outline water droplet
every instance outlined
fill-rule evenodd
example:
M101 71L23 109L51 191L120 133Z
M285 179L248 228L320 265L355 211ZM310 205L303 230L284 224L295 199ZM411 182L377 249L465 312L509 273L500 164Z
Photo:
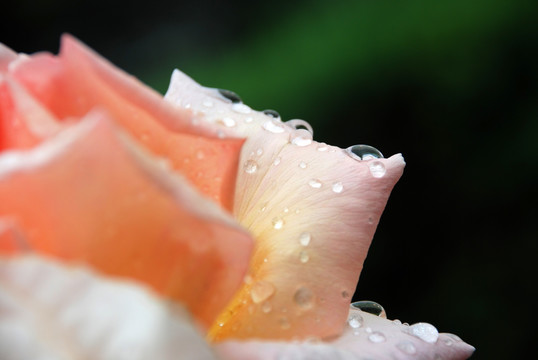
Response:
M336 182L332 184L332 191L336 193L341 193L343 190L343 186L342 182Z
M207 99L203 101L202 104L203 106L208 107L213 107L214 105L213 101L212 101L208 99Z
M247 114L251 112L251 108L247 105L243 103L234 103L232 106L232 110L238 113Z
M271 109L265 109L267 110L263 110L263 113L273 118L278 119L280 118L280 114L276 111Z
M287 125L291 127L296 130L303 128L308 131L313 135L314 132L312 127L307 121L299 119L293 119L286 122L284 123Z
M249 174L253 174L257 171L258 167L258 164L253 160L250 160L246 161L243 167L245 172Z
M245 275L244 279L244 283L247 284L251 284L253 281L253 277L251 275L247 274L248 275Z
M196 150L196 158L200 160L203 159L204 159L205 155L203 151L202 150L198 150L197 152Z
M261 307L263 313L270 313L272 309L272 306L270 302L267 301L263 303Z
M450 333L445 333L445 335L449 337L453 340L455 341L453 342L462 342L462 339L458 336L454 334Z
M283 228L284 223L283 219L278 217L274 217L272 221L273 227L274 229L279 230Z
M391 322L396 325L400 325L403 323L398 319L396 319Z
M386 318L386 313L383 307L379 304L373 301L369 301L365 300L367 301L359 301L351 303L351 307L383 318Z
M432 325L428 323L417 323L410 326L407 330L407 332L414 336L418 337L420 339L428 343L435 343L439 336L438 330Z
M253 117L249 117L251 116L247 117L244 119L245 124L246 123L251 123L253 121Z
M360 144L361 145L357 145L351 146L346 149L345 150L348 155L357 160L368 160L372 159L383 158L383 156L381 152L372 146Z
M296 291L293 298L295 303L299 306L304 309L309 309L313 307L314 305L314 295L312 291L308 288L306 287L299 287Z
M322 184L320 180L316 179L311 179L308 183L310 187L317 189L321 188Z
M241 103L242 101L240 97L234 92L229 90L223 89L218 89L218 91L220 94L222 96L233 103Z
M303 129L299 129L294 132L291 136L291 143L294 145L301 147L307 146L311 144L312 142L312 134L306 130Z
M386 172L386 169L382 162L378 161L374 161L370 163L369 164L369 168L371 173L373 177L378 178L380 178L384 176Z
M452 342L454 341L448 338L444 338L443 341L443 343L447 346L452 346L454 342Z
M374 331L376 332L371 333L368 338L371 342L375 343L379 343L387 341L386 340L386 338L384 334L378 331Z
M260 209L260 212L264 212L267 208L268 202L267 202L263 204Z
M308 262L310 257L306 251L301 251L299 254L299 258L301 263L303 263L303 264Z
M324 152L326 152L329 148L326 144L322 144L317 147L317 151Z
M416 354L417 351L416 348L411 342L407 341L405 341L398 343L396 346L399 350L408 355L412 355Z
M275 166L279 165L281 161L281 157L276 157L273 162L274 167Z
M261 280L253 284L250 290L250 294L252 299L254 303L258 304L266 300L274 294L275 289L272 283L267 281Z
M278 123L273 120L267 120L262 126L264 129L272 133L283 133L285 130L283 126L279 123Z
M299 163L299 167L302 169L306 169L307 165L304 161L302 161Z
M371 334L373 331L371 327L366 327L365 330L367 333Z
M262 148L258 148L256 151L256 154L257 156L261 156L263 154L263 150Z
M279 319L279 322L281 329L285 330L290 328L291 326L290 322L289 321L286 317L283 317Z
M308 232L302 232L299 236L299 241L302 246L308 246L311 240L311 234Z
M235 120L229 117L224 117L224 118L217 120L217 122L222 124L227 127L234 127L236 124Z
M349 315L348 320L348 324L350 327L355 329L361 327L363 322L364 321L362 316L360 314L356 313L353 313Z

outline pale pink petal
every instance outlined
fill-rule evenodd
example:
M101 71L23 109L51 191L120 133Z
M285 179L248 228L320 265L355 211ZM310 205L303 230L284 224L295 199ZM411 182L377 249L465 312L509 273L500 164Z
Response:
M147 289L133 282L106 279L83 267L70 267L37 257L15 257L11 259L0 258L0 359L5 360L36 359L62 359L66 360L85 359L101 360L172 359L214 359L214 355L192 324L186 312L179 306L164 302Z
M17 58L17 54L12 50L8 47L1 43L0 44L0 74L3 72L7 71L9 64Z

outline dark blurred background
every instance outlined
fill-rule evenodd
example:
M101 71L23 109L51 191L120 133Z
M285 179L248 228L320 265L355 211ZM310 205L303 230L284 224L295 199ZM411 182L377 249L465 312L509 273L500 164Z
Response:
M478 349L472 359L522 359L534 352L537 339L534 316L538 245L537 204L538 158L538 0L518 0L294 1L273 0L269 2L200 0L196 1L118 1L16 0L1 6L0 40L17 51L31 53L42 49L57 53L60 33L70 32L122 68L164 93L173 67L178 67L206 86L229 88L241 95L245 102L257 109L276 108L285 119L300 118L308 120L315 128L315 139L343 147L364 142L377 147L386 155L403 152L407 163L405 174L394 190L366 262L355 298L375 300L385 306L389 316L406 322L429 321L441 331L455 332Z

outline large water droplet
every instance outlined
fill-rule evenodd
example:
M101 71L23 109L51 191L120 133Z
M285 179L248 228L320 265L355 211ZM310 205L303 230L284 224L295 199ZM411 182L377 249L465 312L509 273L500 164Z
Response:
M369 164L369 169L371 173L372 176L376 178L380 178L384 176L386 172L386 169L382 162L378 161L374 161L370 163Z
M247 114L251 112L251 108L247 105L243 103L234 103L232 106L232 110L238 113Z
M278 119L280 118L280 114L276 111L271 109L265 109L267 110L263 110L263 113L273 118Z
M316 179L311 179L308 183L310 187L317 189L321 188L322 184L320 180Z
M415 336L428 343L435 343L439 336L438 330L432 325L428 323L417 323L410 326L407 330L407 332L414 336Z
M313 307L314 303L314 295L312 291L308 288L306 287L299 287L296 291L294 295L294 302L299 306L304 309L309 309Z
M341 193L343 190L343 186L342 182L336 182L332 184L332 188L333 192L337 193Z
M244 171L248 174L253 174L257 171L258 167L258 164L253 160L250 160L246 161L243 167Z
M373 301L369 301L365 300L367 301L359 301L351 303L351 307L383 318L386 318L386 313L383 307L379 304Z
M219 92L221 96L230 101L233 103L241 103L242 101L240 97L234 92L229 90L223 89L218 89L218 93Z
M258 304L266 300L274 294L275 289L272 283L267 281L261 280L253 284L250 290L250 294L252 299L254 303Z
M299 236L299 241L302 246L308 246L311 240L311 234L308 232L302 232Z
M291 136L291 143L297 146L302 147L310 145L312 142L312 134L306 130L303 129L299 129L294 132Z
M380 158L384 158L381 152L372 146L360 144L358 145L350 146L345 150L348 155L357 160L366 160Z
M378 331L374 331L376 332L371 333L368 338L371 342L375 343L379 343L387 341L386 340L386 338L384 334Z
M299 259L301 263L306 263L308 262L310 258L307 252L305 251L301 251L299 254Z
M262 126L264 129L272 133L283 133L285 130L282 124L279 123L274 120L267 120Z
M412 355L416 354L417 351L416 348L411 342L407 341L405 341L398 343L396 346L399 350L408 355Z
M351 313L348 318L348 324L350 327L355 329L361 327L363 323L363 317L359 314L355 312L356 313Z
M293 120L286 121L285 124L291 127L296 130L303 128L308 131L313 135L314 132L312 127L307 121L299 119L291 119Z

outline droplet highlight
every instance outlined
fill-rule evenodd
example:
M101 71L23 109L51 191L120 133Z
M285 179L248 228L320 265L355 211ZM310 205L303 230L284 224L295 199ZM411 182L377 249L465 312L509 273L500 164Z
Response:
M232 110L238 113L244 114L248 114L251 112L251 108L247 105L239 102L240 103L234 103L232 106Z
M353 313L349 315L348 320L348 324L351 328L356 329L362 326L363 322L364 321L362 316L360 314L356 313Z
M274 294L275 290L273 284L267 281L261 280L253 284L250 290L250 293L252 301L257 304L261 303L265 301Z
M343 190L343 186L342 182L336 182L332 184L332 191L336 193L341 193Z
M351 303L351 307L380 317L385 318L387 317L384 308L379 304L373 301L370 301L366 300L364 301L359 301Z
M374 161L368 164L371 175L375 178L380 178L384 176L386 172L386 169L382 162L378 161Z
M314 305L314 294L309 288L302 286L298 288L294 294L293 301L294 299L295 304L304 309L309 309L313 307Z
M235 120L229 117L225 117L216 121L222 124L227 127L234 127L236 124Z
M435 343L439 337L438 330L432 325L428 323L417 323L410 326L407 330L408 333L428 343Z
M299 243L303 246L307 246L310 244L311 238L311 234L308 232L302 232L299 236Z
M282 228L284 224L284 220L282 218L276 217L272 219L273 228L277 230L283 229Z
M355 145L348 147L345 151L348 155L357 160L369 160L373 159L384 158L381 152L375 148L369 145L359 144L360 145Z
M276 157L273 162L274 167L275 166L279 165L281 161L281 157Z
M321 188L322 184L320 180L316 179L311 179L308 183L310 187L317 189Z
M307 165L304 161L301 161L299 164L299 168L304 169L306 169Z
M296 130L298 130L301 128L303 128L312 134L313 137L314 132L312 127L307 121L300 119L291 119L293 120L286 121L285 124L291 127Z
M299 254L299 259L302 264L303 262L303 264L308 262L310 258L307 252L305 251L301 251Z
M384 334L378 331L373 331L368 337L369 341L370 341L374 343L381 343L386 341L386 338Z
M283 133L285 130L282 124L278 123L277 123L273 120L267 120L262 126L264 129L272 133L278 134L279 133Z
M396 347L405 354L409 355L413 355L417 352L416 348L411 342L407 341L404 341L397 344Z
M264 114L276 119L278 119L280 118L280 114L276 111L271 109L265 109L267 110L263 110L263 112Z
M244 171L248 174L255 174L258 168L258 164L253 160L249 160L247 161L246 161L243 167Z
M294 132L291 136L291 143L294 145L301 147L307 146L311 144L313 139L311 133L306 130L302 129L299 129Z

